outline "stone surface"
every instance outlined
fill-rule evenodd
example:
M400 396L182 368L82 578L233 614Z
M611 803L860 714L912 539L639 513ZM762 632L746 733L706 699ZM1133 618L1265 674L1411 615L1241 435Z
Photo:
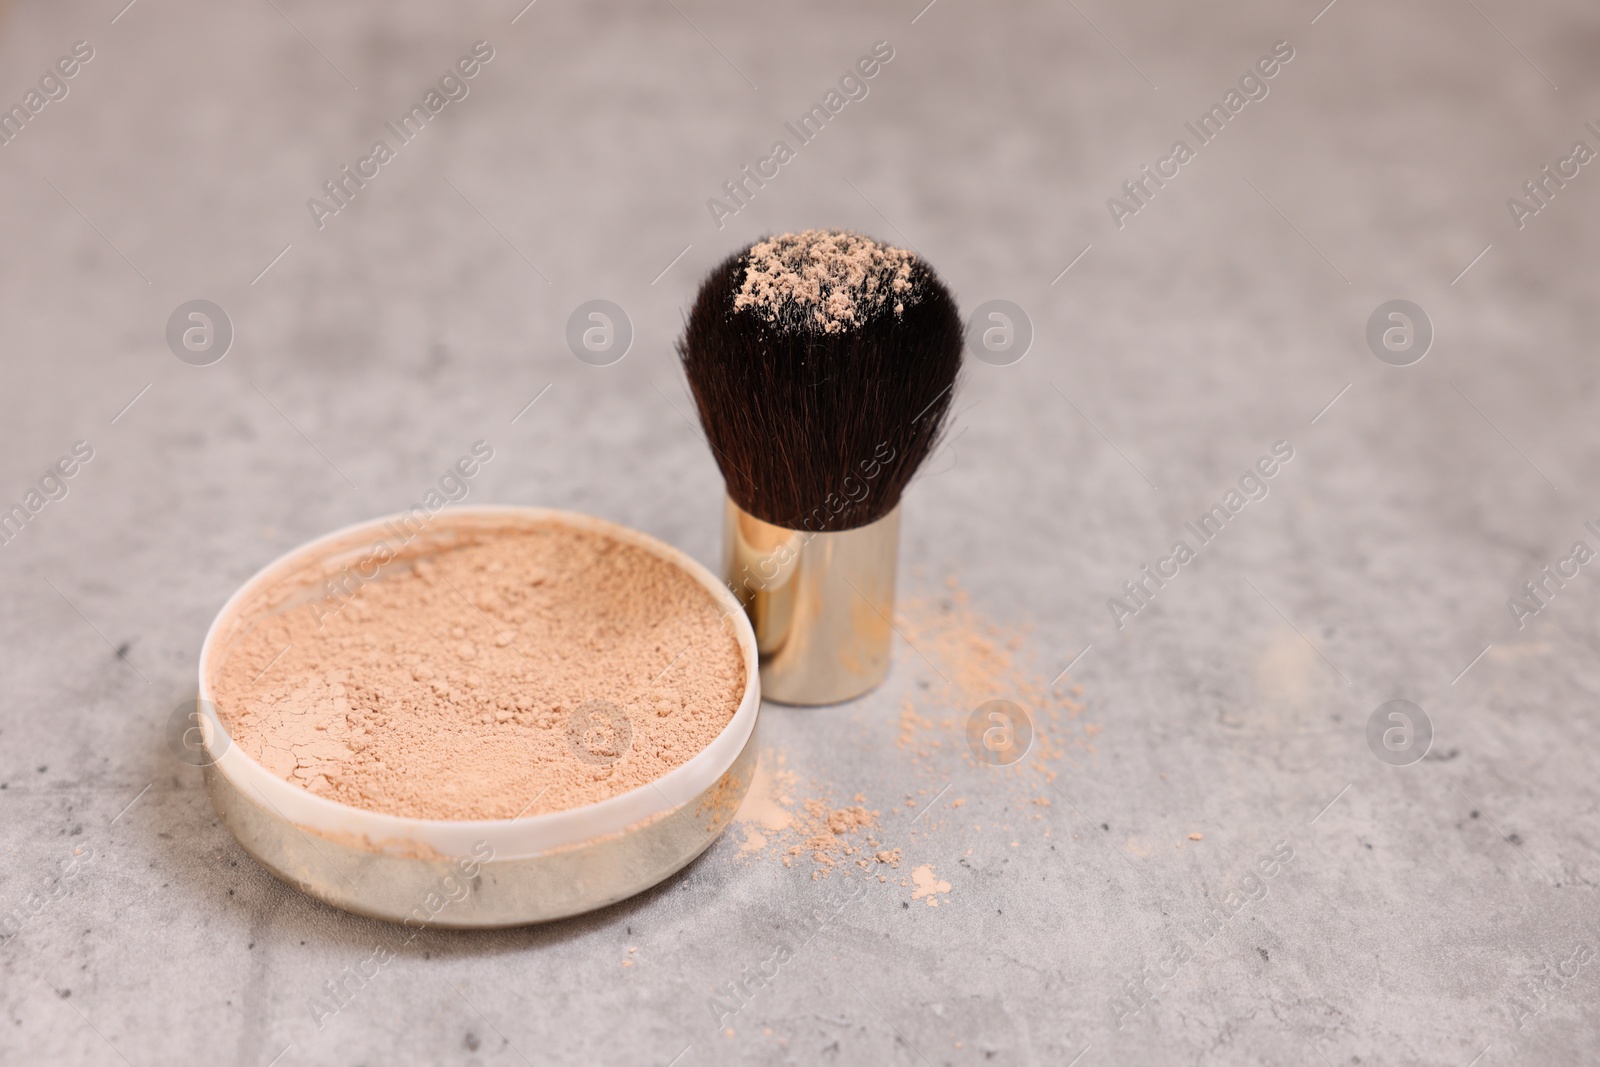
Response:
M1593 132L1600 16L1578 2L1393 5L934 5L534 4L141 4L8 5L0 27L0 103L13 104L80 39L95 55L0 153L1 506L11 507L79 440L94 456L0 553L5 684L0 703L0 910L30 914L0 950L0 1061L22 1063L1020 1063L1578 1063L1600 1055L1597 897L1596 695L1600 577L1586 567L1521 621L1506 602L1580 540L1597 549L1594 299L1597 175L1585 166L1519 229L1506 201ZM957 721L970 709L931 697L952 665L904 644L885 688L845 707L764 710L766 744L819 793L866 796L905 863L842 910L729 1020L707 1009L716 988L760 969L831 887L722 839L685 873L630 902L570 922L503 933L425 933L320 1029L307 999L393 932L321 905L263 873L217 822L195 771L166 749L168 714L192 691L198 645L219 605L253 570L305 538L414 502L479 438L497 449L468 500L570 507L634 525L713 562L721 515L718 474L696 430L671 347L699 272L760 234L819 225L855 227L920 249L967 307L1002 298L1024 307L1036 336L1020 363L969 367L950 441L906 499L903 594L936 597L954 574L980 613L1020 632L1042 678L1084 688L1053 788L976 763L956 740L923 757L897 744L901 699ZM306 204L481 39L494 58L320 230ZM894 59L720 229L706 205L882 39ZM1139 611L1117 621L1106 604L1281 440L1294 458ZM566 349L567 316L593 298L624 307L635 333L626 359L593 367ZM1425 308L1436 336L1420 363L1392 367L1367 350L1367 318L1392 298ZM167 318L189 299L214 300L235 326L226 358L197 368L167 350ZM1368 717L1397 697L1420 704L1435 731L1426 759L1397 768L1368 750ZM1185 131L1281 40L1295 54L1209 145ZM1195 155L1118 228L1106 203L1181 138ZM952 888L932 909L899 881L924 864ZM33 915L55 872L83 844L93 858ZM1206 910L1243 890L1255 897L1203 935ZM1256 882L1257 858L1282 845L1294 858Z

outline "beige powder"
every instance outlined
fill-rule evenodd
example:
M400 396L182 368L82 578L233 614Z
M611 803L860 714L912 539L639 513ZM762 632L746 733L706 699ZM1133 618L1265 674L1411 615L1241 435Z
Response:
M826 878L838 867L850 861L860 868L870 868L874 862L898 866L901 852L883 850L875 834L879 812L865 808L866 797L858 794L850 805L835 806L819 796L799 797L800 777L787 767L782 753L770 748L763 753L747 794L734 817L744 830L740 853L773 854L788 868L800 859L803 869L808 863L814 880Z
M742 697L745 671L733 631L709 593L685 572L641 549L598 534L551 523L520 531L490 533L450 551L392 566L378 580L366 581L334 614L309 604L267 619L243 637L222 666L214 688L218 710L235 743L269 770L313 793L368 810L410 817L453 820L507 818L563 810L606 799L657 778L696 755L728 724Z
M922 859L930 842L953 832L987 833L1009 848L1022 848L1021 831L1037 824L1040 838L1052 837L1049 813L1058 794L1048 785L1062 771L1096 755L1092 740L1102 727L1080 720L1087 708L1082 687L1039 667L1027 625L998 622L979 611L957 577L952 575L930 594L903 598L895 619L899 634L895 680L901 685L897 745L914 770L939 782L911 792L882 820L858 794L851 805L837 807L834 787L804 778L788 766L782 750L766 749L738 812L740 856L774 858L819 880L836 874L889 880L888 871L902 871L898 885L911 891L911 900L933 908L950 902L952 885ZM1019 702L1034 722L1034 745L1025 759L1002 771L1010 796L1002 798L1007 812L996 822L965 823L966 796L944 799L955 760L976 764L965 733L972 709L1000 695ZM1003 768L985 766L981 772L987 781ZM947 839L938 851L949 853Z
M898 724L898 745L921 761L938 762L941 752L953 751L971 761L964 732L972 709L999 696L1019 703L1032 719L1034 742L1029 755L1010 769L1012 775L1055 781L1058 762L1072 750L1091 756L1096 753L1091 738L1101 729L1097 724L1075 722L1084 710L1081 685L1065 691L1037 666L1026 626L1005 625L978 612L958 578L947 576L943 594L905 598L898 607L896 623L909 648L901 655L921 682L902 696ZM936 673L928 667L929 662L939 665Z
M939 894L949 894L952 888L950 883L938 878L931 865L922 865L912 871L913 900L925 900L926 906L935 907L939 905Z
M1097 757L1094 741L1102 726L1081 719L1088 707L1082 685L1071 684L1054 663L1042 668L1027 624L993 619L978 609L956 575L948 575L938 593L904 597L897 606L896 628L904 639L896 653L896 676L902 683L897 735L898 747L920 774L941 784L917 790L918 796L931 795L949 778L952 759L978 765L968 733L974 710L993 698L1011 699L1022 707L1033 727L1033 745L1024 758L1009 766L984 766L985 778L1005 787L1007 814L989 822L964 822L961 797L938 804L917 822L917 834L936 834L955 826L1002 837L1007 845L1024 830L1035 828L1042 839L1053 837L1051 810L1061 797L1053 785L1059 775L1082 767ZM923 588L927 576L916 569L912 575Z
M868 315L890 304L897 315L903 311L905 303L915 299L911 269L916 255L860 235L838 230L810 230L779 236L752 245L743 283L734 303L736 309L753 308L776 325L794 324L795 309L800 313L799 323L830 334L861 324Z

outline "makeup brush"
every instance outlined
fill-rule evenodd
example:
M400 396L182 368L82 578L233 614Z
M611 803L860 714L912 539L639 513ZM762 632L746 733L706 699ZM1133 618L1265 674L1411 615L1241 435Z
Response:
M704 430L727 486L723 574L751 617L760 646L762 695L784 704L826 704L856 697L880 683L889 670L901 493L941 438L961 361L964 331L955 302L930 267L914 253L840 230L810 230L763 240L729 257L706 278L690 312L679 350Z

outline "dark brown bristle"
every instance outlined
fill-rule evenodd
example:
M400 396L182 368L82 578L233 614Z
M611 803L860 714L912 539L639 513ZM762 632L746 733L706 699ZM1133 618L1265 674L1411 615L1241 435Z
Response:
M747 294L753 248L772 249L769 241L735 253L710 273L691 309L679 350L702 424L733 501L747 513L783 528L833 532L866 525L886 515L937 443L949 410L962 357L963 326L952 296L922 259L889 248L897 259L877 258L878 276L852 277L854 303L836 296L833 308L846 305L843 318L826 316L827 292L756 306Z

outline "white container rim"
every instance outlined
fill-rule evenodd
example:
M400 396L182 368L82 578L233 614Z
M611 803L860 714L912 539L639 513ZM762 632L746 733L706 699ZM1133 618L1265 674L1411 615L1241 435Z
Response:
M419 819L371 811L316 795L270 771L228 740L219 758L216 747L221 724L209 713L200 716L203 739L214 769L278 816L302 830L376 852L455 858L478 854L486 842L496 859L526 858L591 842L655 820L699 798L715 785L744 748L753 731L759 710L759 660L754 632L738 600L710 570L680 550L645 533L597 517L558 509L515 506L476 505L445 508L430 520L429 534L459 526L514 528L552 523L606 536L641 549L680 568L706 589L731 621L747 677L740 704L726 727L699 754L655 780L605 800L576 808L512 819L478 820ZM207 632L199 658L199 697L203 707L214 707L208 675L223 630L255 595L301 568L359 546L392 538L388 524L409 518L405 512L354 523L300 545L262 567L227 600Z

